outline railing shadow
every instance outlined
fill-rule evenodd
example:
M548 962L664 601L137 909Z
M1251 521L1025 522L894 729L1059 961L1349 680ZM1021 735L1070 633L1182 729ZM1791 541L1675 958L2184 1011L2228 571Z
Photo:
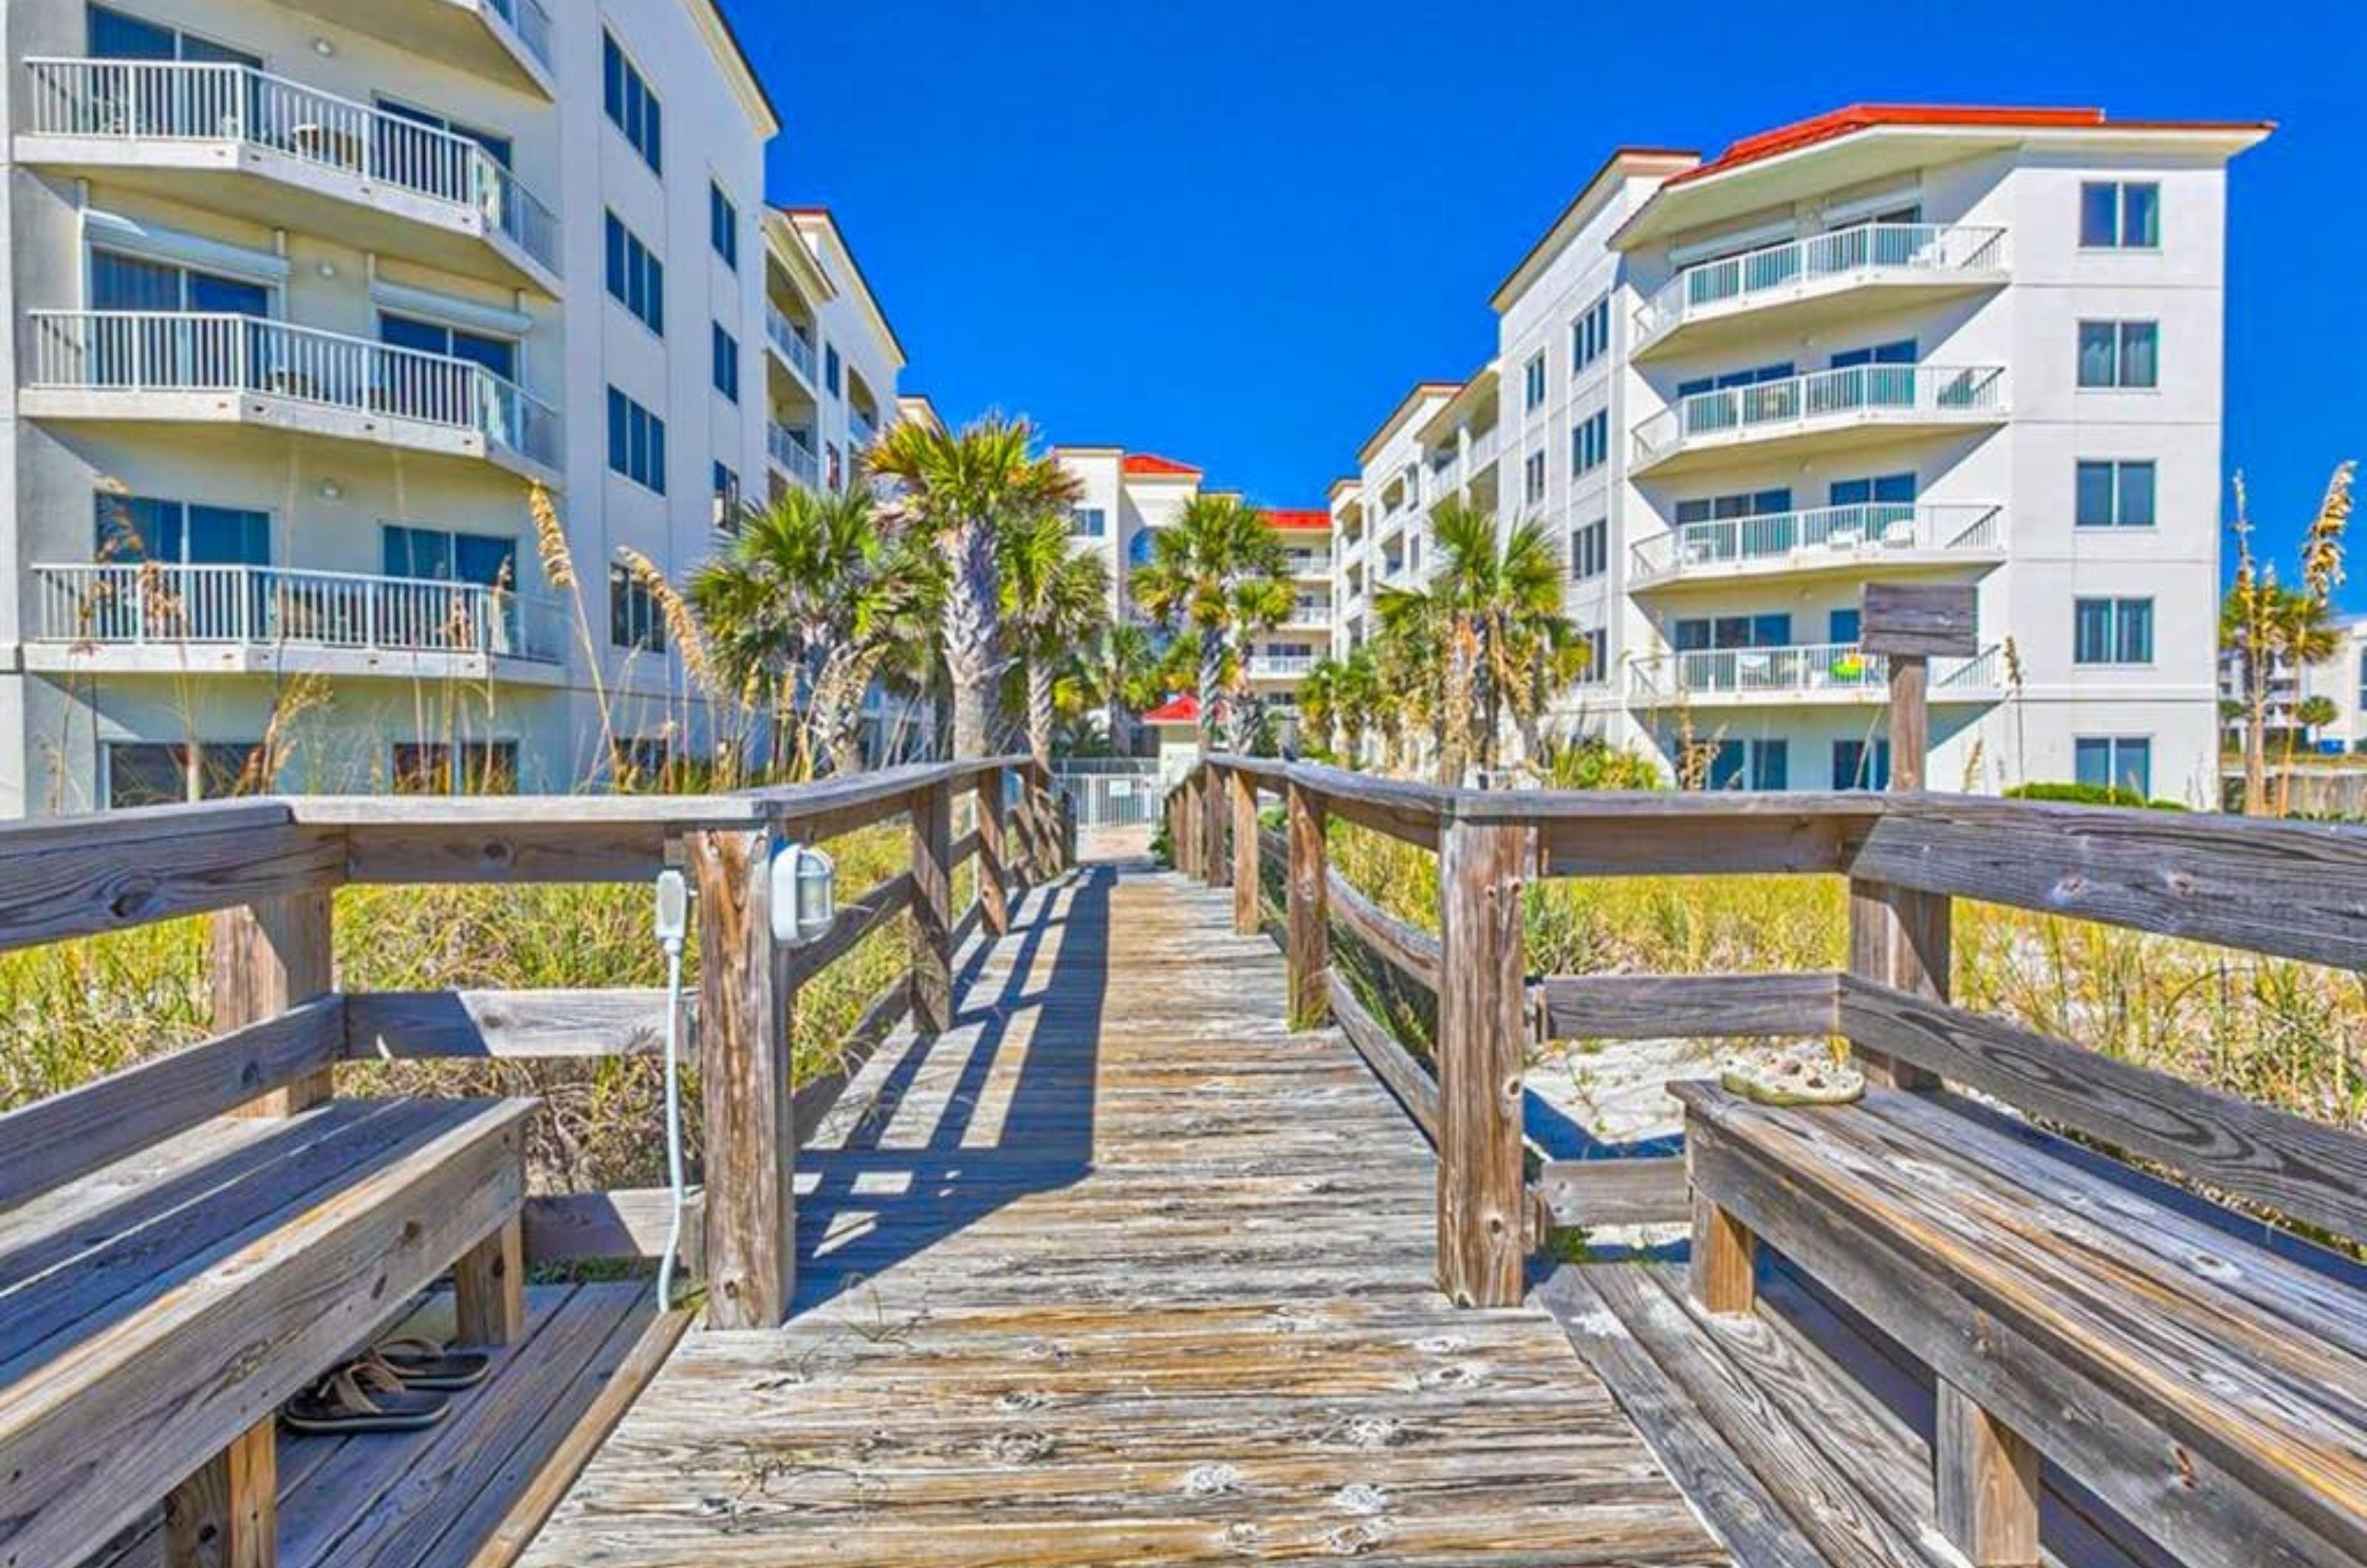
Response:
M1095 1080L1110 954L1109 908L1118 867L1096 863L1031 895L1014 908L1011 933L999 943L980 945L957 972L954 1026L941 1035L911 1039L869 1090L860 1116L837 1145L800 1152L798 1279L793 1310L810 1312L1025 1197L1073 1185L1093 1169Z

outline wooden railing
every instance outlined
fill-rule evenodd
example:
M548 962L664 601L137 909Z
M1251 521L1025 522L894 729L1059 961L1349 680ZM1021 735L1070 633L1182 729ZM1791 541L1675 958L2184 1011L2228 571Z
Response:
M697 1047L703 1093L705 1173L690 1247L704 1258L710 1325L770 1326L785 1318L794 1281L794 1155L876 1046L908 1012L923 1032L950 1025L953 953L977 930L1001 934L1014 894L1058 871L1067 852L1057 801L1025 758L915 765L799 787L700 796L298 797L175 807L0 826L0 950L26 947L198 914L211 915L214 1037L0 1117L0 1207L72 1179L221 1114L291 1113L327 1099L340 1062L428 1059L572 1059L652 1052L663 1036L667 998L662 990L497 990L344 994L334 987L334 891L347 885L634 883L679 865L695 887ZM829 933L802 948L776 943L767 917L772 846L787 837L813 842L902 818L911 823L910 868L843 899ZM789 1037L799 987L906 911L912 915L909 966L870 999L832 1070L804 1084L789 1079ZM649 1255L663 1234L669 1194L653 1189L529 1199L523 1229L528 1259ZM977 894L961 911L950 906L955 872L975 859ZM975 825L955 837L957 802Z
M1683 1159L1546 1159L1523 1143L1521 1066L1532 1039L1844 1037L1876 1081L1914 1089L1955 1083L2184 1174L2215 1191L2348 1237L2367 1235L2367 1145L2352 1135L1949 1004L1951 928L1956 899L1973 899L2350 969L2367 963L2367 829L1935 794L1644 794L1450 790L1307 765L1219 754L1188 774L1168 798L1168 832L1180 870L1234 889L1237 929L1256 931L1264 857L1283 855L1287 896L1283 929L1296 1024L1337 1024L1419 1122L1439 1153L1439 1279L1458 1302L1499 1306L1521 1300L1523 1266L1552 1227L1683 1220L1687 1212ZM1841 971L1767 975L1530 975L1523 944L1522 892L1530 879L1827 873L1849 879L1848 958ZM1393 916L1327 866L1327 828L1336 820L1435 852L1440 874L1436 934ZM1331 956L1334 931L1352 937L1400 982L1436 998L1436 1033L1427 1063L1364 1005ZM1262 796L1284 801L1290 831L1279 845L1255 826Z

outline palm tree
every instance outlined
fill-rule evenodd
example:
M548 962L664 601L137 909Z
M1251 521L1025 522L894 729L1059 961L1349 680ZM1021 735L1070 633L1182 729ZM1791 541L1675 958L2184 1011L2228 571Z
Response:
M1077 664L1079 708L1098 708L1113 747L1123 745L1138 715L1159 705L1171 692L1163 667L1167 651L1150 627L1137 621L1122 620L1106 623L1082 652Z
M1475 750L1483 766L1496 766L1503 718L1508 707L1520 724L1530 754L1535 754L1535 724L1563 682L1552 678L1569 665L1569 649L1577 646L1563 615L1564 563L1554 538L1543 523L1531 518L1499 536L1495 520L1458 497L1443 502L1433 513L1433 536L1440 561L1432 590L1443 598L1452 622L1452 645L1457 657L1468 659L1478 731Z
M1029 751L1039 767L1049 769L1054 731L1056 677L1108 622L1110 588L1106 569L1100 557L1073 550L1066 512L1048 511L1014 520L1002 530L999 548L1002 622L1024 668L1025 719Z
M1332 683L1332 704L1343 757L1350 766L1363 766L1365 736L1375 725L1382 694L1375 650L1369 644L1359 644L1339 663Z
M934 564L884 522L870 493L859 487L842 495L792 488L763 507L746 511L726 552L697 568L689 583L688 599L705 630L719 685L771 718L774 770L811 777L825 757L837 772L859 767L859 721L863 696L886 656L910 631L920 606L926 603Z
M1196 636L1199 750L1207 755L1221 705L1229 735L1239 733L1240 716L1231 697L1236 685L1245 685L1244 644L1256 630L1283 623L1295 598L1285 546L1260 512L1235 497L1202 494L1188 501L1176 522L1153 533L1150 558L1133 576L1134 594L1146 612L1172 631L1191 630Z
M2339 465L2304 542L2304 588L2294 590L2280 584L2273 563L2259 562L2251 552L2246 487L2240 473L2235 479L2237 564L2235 578L2222 604L2220 646L2236 656L2245 725L2245 812L2259 815L2269 810L2267 721L2274 676L2280 668L2299 671L2333 656L2342 637L2331 609L2331 592L2342 580L2342 536L2351 507L2352 464ZM2287 761L2291 759L2293 738L2288 734Z
M1295 696L1298 713L1298 746L1303 754L1319 758L1331 755L1337 713L1338 686L1342 665L1329 654L1317 658L1299 683Z
M897 480L902 491L889 507L930 542L950 564L950 580L938 631L946 676L953 692L952 750L959 759L984 757L997 726L992 722L998 685L1008 660L1003 645L1001 536L1019 520L1053 512L1077 499L1079 482L1053 459L1035 454L1036 433L1028 422L991 415L956 435L918 421L895 424L872 446L864 460L869 474Z
M1455 648L1453 619L1444 598L1426 589L1384 589L1375 604L1379 630L1376 644L1376 670L1382 694L1378 715L1390 769L1410 768L1414 757L1413 735L1419 728L1430 730L1433 761L1440 782L1460 784L1467 766L1466 746L1471 728L1471 661Z

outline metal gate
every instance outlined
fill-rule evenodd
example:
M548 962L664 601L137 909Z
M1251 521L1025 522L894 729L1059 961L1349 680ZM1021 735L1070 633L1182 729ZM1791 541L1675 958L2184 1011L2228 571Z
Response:
M1053 773L1053 786L1070 806L1079 829L1150 826L1160 820L1167 783L1157 761L1145 759L1071 759L1059 764Z

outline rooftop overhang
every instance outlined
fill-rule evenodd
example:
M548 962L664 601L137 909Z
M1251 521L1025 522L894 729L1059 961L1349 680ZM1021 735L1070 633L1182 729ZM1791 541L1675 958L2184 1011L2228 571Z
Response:
M1583 227L1602 210L1630 177L1666 179L1699 165L1700 154L1685 150L1625 147L1613 152L1491 295L1490 307L1501 315L1536 279Z
M2054 124L1983 123L1974 118L1926 123L1874 122L1760 152L1747 141L1715 162L1665 181L1610 238L1613 248L1627 252L1842 188L1905 175L1921 168L2002 152L2061 152L2112 157L2177 157L2223 163L2263 140L2274 128L2268 122L2077 122L2059 117ZM2048 118L2091 111L2040 111Z
M1359 449L1359 465L1369 467L1381 447L1394 435L1410 425L1426 421L1438 404L1451 398L1463 388L1460 382L1431 381L1416 384L1406 395Z
M1417 438L1426 446L1448 438L1464 423L1493 424L1492 411L1496 408L1500 378L1496 364L1490 360L1469 379L1417 430ZM1492 416L1483 422L1479 417L1484 413Z
M908 355L883 310L833 214L827 209L810 207L778 209L797 233L805 239L815 254L834 258L843 265L852 295L867 322L885 347L896 370L900 372L908 363Z

